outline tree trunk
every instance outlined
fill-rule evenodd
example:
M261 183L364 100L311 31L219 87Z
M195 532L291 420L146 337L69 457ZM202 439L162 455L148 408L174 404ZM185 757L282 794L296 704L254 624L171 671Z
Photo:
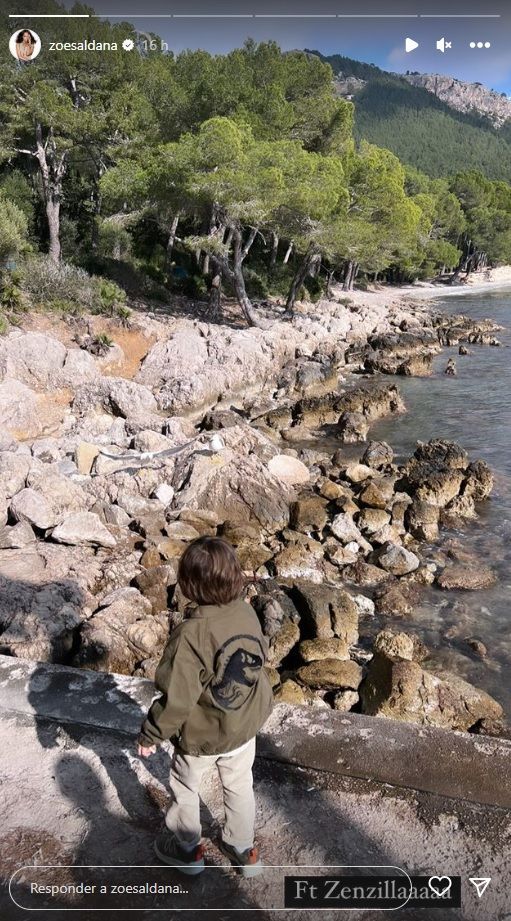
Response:
M42 125L36 124L36 151L35 155L38 159L41 175L44 201L49 233L49 255L51 260L58 263L61 255L60 232L60 208L62 197L62 183L67 163L67 153L66 151L59 158L51 130L45 144L42 137Z
M237 300L241 307L244 315L249 325L255 327L264 328L264 324L262 324L246 292L244 279L241 262L236 261L233 270L232 281Z
M320 258L318 253L315 253L313 249L309 249L293 278L290 286L286 303L286 308L285 312L288 316L293 314L295 302L299 291L311 269Z
M332 270L327 272L327 281L325 289L325 296L326 298L330 298L331 293L331 289L334 277L334 270Z
M289 245L283 260L283 264L287 264L291 255L294 245L295 244L291 241Z
M216 260L224 278L233 287L238 302L249 325L260 328L265 328L266 324L260 320L246 292L243 270L243 261L248 253L257 233L257 228L252 229L244 246L242 244L242 237L240 228L230 226L228 234L234 242L232 258L232 268L230 267L228 257L224 256Z
M165 269L168 271L171 265L173 249L174 248L177 231L180 218L180 212L177 210L172 220L169 231L169 235L167 241L165 260Z
M349 261L346 270L343 282L343 291L349 291L353 290L354 281L358 270L358 264L353 261Z
M214 276L211 283L208 302L208 317L212 320L216 320L220 317L221 303L221 295L222 291L221 284L221 275L219 271Z
M278 235L276 233L272 233L272 244L271 251L270 264L271 268L274 268L276 264L278 251L279 239Z

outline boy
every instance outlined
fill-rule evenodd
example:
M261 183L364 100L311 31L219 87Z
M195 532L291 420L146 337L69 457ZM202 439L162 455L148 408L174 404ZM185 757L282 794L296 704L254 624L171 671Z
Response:
M255 612L241 597L245 584L244 576L233 548L221 538L201 537L192 542L183 553L178 570L178 583L184 595L199 606L193 614L173 630L156 672L155 683L162 696L154 701L142 726L138 751L145 758L164 740L172 739L175 749L170 781L174 800L166 816L167 832L157 838L154 849L160 859L188 874L200 873L204 868L198 792L202 775L213 763L217 767L223 788L225 818L219 847L245 877L258 875L264 868L253 841L255 808L252 780L252 769L255 753L255 736L270 714L273 703L272 689L264 667L267 645Z

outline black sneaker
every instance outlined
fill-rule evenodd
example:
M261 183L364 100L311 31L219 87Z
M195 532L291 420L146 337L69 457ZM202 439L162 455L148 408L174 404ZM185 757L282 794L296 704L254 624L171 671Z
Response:
M242 852L240 852L230 845L220 839L218 843L219 848L222 852L230 861L232 866L236 867L244 878L251 878L260 875L264 870L264 865L259 856L258 848L254 846Z
M164 832L155 840L154 844L155 852L159 859L170 866L173 866L181 872L187 875L196 875L200 873L205 869L204 858L204 846L200 844L190 851L183 848L174 835L168 832Z

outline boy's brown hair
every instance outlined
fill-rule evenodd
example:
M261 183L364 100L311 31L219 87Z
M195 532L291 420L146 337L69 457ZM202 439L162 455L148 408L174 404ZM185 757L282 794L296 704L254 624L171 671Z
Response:
M196 539L187 547L180 559L178 570L178 583L184 595L192 601L200 605L224 605L238 598L241 594L246 582L240 563L233 548L227 541L217 537L204 536Z

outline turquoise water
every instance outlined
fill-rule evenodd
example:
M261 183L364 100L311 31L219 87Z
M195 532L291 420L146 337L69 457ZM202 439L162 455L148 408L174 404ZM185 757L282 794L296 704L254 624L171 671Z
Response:
M506 328L497 335L502 344L500 348L473 345L470 356L458 356L458 348L444 349L434 362L434 372L431 378L396 378L409 412L399 417L380 422L371 429L371 438L388 440L401 461L413 452L417 440L425 441L440 437L455 440L465 447L472 459L482 458L490 464L497 478L494 493L489 501L479 506L479 521L470 524L461 532L450 532L449 536L460 538L464 547L497 570L500 579L493 588L476 592L444 592L429 588L424 604L406 621L395 621L403 628L417 631L429 646L437 663L454 671L493 694L504 706L511 723L511 340L511 287L482 294L466 294L435 300L434 307L444 313L463 313L474 318L490 317ZM481 639L488 648L488 657L481 661L471 651L466 642L468 636ZM450 356L456 358L458 377L447 377L443 372ZM459 635L447 639L444 634L451 625L458 629ZM431 560L435 559L435 549L431 547Z

